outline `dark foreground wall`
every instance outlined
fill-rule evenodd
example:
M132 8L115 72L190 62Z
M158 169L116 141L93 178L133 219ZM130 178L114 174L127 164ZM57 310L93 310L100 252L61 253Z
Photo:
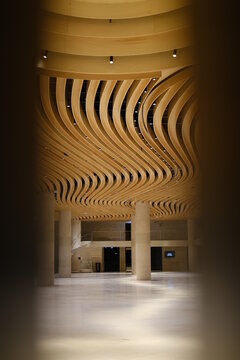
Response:
M33 110L34 78L34 51L35 41L34 34L35 20L34 1L28 0L18 1L4 1L1 5L1 122L1 214L1 240L0 263L1 285L0 308L0 360L34 360L33 345L34 330L33 325L33 289L35 260L33 246L34 242L33 227L33 172L34 136L33 132L34 116Z
M239 162L239 136L240 132L239 109L239 86L240 80L239 57L239 18L238 3L234 1L215 0L215 1L202 0L197 2L195 15L197 58L199 66L200 114L201 127L203 171L202 210L204 249L204 278L205 300L204 318L205 322L204 334L207 347L203 359L210 360L236 360L240 358L240 312L239 308L240 300L240 268L239 215L240 193Z

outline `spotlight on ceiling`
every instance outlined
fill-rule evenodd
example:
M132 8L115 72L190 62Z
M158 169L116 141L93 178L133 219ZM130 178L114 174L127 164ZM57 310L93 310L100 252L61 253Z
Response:
M48 53L48 51L46 49L43 54L43 58L46 59L47 59Z
M154 81L156 81L156 78L151 79Z
M177 56L177 51L178 50L174 49L172 55L175 59Z
M114 63L113 58L113 56L110 56L110 62L109 60L110 64L113 64Z

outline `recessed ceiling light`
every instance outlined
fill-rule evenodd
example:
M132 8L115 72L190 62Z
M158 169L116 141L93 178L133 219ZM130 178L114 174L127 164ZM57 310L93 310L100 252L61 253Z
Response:
M48 51L46 49L43 54L43 58L46 59L47 59Z
M110 64L113 64L114 63L113 58L113 56L110 56L110 61L109 59Z
M151 79L154 81L156 81L156 78Z
M174 49L172 55L175 59L177 56L177 51L178 50Z

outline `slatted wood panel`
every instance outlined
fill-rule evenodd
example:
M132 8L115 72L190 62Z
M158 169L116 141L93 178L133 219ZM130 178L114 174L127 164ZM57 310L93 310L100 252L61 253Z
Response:
M165 79L152 79L116 81L84 81L76 79L53 78L43 75L39 76L39 100L37 109L38 121L38 130L40 141L41 189L55 192L57 209L70 207L74 214L82 219L128 219L133 211L134 203L139 200L151 202L151 217L156 218L173 216L186 217L193 211L196 206L194 195L197 184L198 166L196 110L192 69L188 67L177 72Z
M198 202L196 196L199 175L197 103L195 93L191 51L191 29L189 1L183 0L162 1L158 0L102 1L93 2L89 0L50 0L40 2L39 28L38 92L36 105L39 146L39 190L55 192L57 210L70 208L76 218L87 220L129 219L134 210L135 201L150 201L152 219L187 218L198 213ZM109 64L109 55L114 56L114 64ZM42 59L42 53L48 50L47 59ZM177 49L177 58L172 57L173 49Z

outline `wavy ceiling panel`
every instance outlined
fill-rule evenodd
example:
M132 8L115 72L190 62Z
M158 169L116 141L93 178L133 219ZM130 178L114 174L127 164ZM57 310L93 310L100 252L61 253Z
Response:
M37 121L39 140L39 172L41 180L39 186L41 190L54 192L57 209L71 208L74 217L87 220L129 219L134 210L134 203L139 200L149 201L151 205L151 217L156 219L161 218L186 218L198 212L198 203L196 197L199 173L198 167L196 102L192 67L185 67L164 78L147 78L139 80L85 80L39 75L39 94L37 106Z

